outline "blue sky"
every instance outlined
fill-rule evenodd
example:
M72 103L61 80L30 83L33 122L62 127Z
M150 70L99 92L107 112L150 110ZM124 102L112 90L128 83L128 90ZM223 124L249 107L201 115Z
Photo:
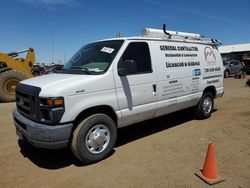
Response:
M126 36L132 36L139 35L142 28L146 27L157 28L161 29L164 22L169 30L173 30L198 33L210 38L217 38L221 40L224 45L246 43L250 42L250 18L249 14L250 6L250 0L244 0L233 1L223 0L211 0L207 1L195 0L176 0L174 1L160 0L70 0L1 0L0 7L0 52L7 52L25 49L32 46L36 52L36 61L48 63L54 60L55 62L68 60L80 47L89 42L106 38L110 38L115 36L119 32Z

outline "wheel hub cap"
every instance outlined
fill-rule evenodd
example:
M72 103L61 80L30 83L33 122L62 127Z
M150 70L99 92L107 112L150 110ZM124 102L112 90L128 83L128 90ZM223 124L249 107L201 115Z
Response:
M87 147L88 151L94 154L96 154L100 153L105 150L109 143L110 139L110 133L108 128L104 125L97 125L93 127L87 134L85 142Z
M206 114L207 114L208 112L209 114L212 109L212 102L211 98L208 97L204 99L203 105L203 109Z

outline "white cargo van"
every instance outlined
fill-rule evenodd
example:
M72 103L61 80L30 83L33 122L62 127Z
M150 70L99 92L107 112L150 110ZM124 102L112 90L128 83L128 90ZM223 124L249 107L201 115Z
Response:
M138 37L118 38L99 41L84 46L66 63L61 72L29 79L21 82L16 89L17 108L13 112L14 122L19 138L26 140L36 147L55 149L69 146L77 158L86 163L98 162L110 153L115 144L117 135L117 128L160 116L189 107L193 107L197 118L202 119L210 117L213 110L214 99L223 95L223 63L217 48L218 42L214 40L207 40L197 34L168 31L164 30L145 29L142 36Z

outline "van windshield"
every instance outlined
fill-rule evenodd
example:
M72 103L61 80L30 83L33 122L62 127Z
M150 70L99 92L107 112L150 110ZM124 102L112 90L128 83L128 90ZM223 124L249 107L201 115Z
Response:
M120 48L124 41L122 40L109 40L111 41L107 41L97 42L85 45L65 64L61 72L63 73L78 74L101 74L105 72L108 69Z

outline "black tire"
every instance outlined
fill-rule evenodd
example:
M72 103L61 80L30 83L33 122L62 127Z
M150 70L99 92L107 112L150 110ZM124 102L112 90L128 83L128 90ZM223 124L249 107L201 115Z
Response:
M6 71L0 74L0 99L5 102L11 102L15 101L15 89L18 83L23 80L28 78L21 72L16 70L8 70L10 71Z
M74 131L71 142L71 149L74 155L85 164L89 164L100 161L109 155L113 149L116 142L117 134L117 129L115 124L113 120L108 116L104 114L95 114L88 117L81 122ZM101 128L97 126L103 126ZM98 146L103 145L100 147Z
M35 71L31 74L35 77L40 76L39 72L37 71Z
M194 111L195 117L198 119L205 119L210 117L213 111L214 104L214 100L213 95L209 92L205 93L204 93L198 104L195 106Z
M238 74L238 78L241 79L243 78L243 71L241 69Z

